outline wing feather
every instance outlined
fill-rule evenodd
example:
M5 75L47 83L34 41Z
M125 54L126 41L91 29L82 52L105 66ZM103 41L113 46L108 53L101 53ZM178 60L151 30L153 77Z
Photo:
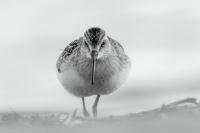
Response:
M60 74L61 70L61 66L66 60L70 59L70 56L76 53L74 53L75 51L78 47L79 45L80 47L80 43L81 39L80 37L79 39L75 40L66 46L64 50L62 52L58 59L56 64L57 70Z
M125 53L124 49L120 43L110 37L108 37L109 40L114 49L119 55L124 54L125 54Z

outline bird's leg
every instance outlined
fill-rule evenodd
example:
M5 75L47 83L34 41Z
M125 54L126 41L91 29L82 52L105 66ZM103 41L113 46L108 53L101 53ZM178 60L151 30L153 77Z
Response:
M97 95L97 96L94 103L92 109L93 107L93 116L96 117L97 115L97 107L100 96L101 95Z
M86 108L85 103L84 97L82 97L83 109L83 114L85 117L89 117L89 114Z

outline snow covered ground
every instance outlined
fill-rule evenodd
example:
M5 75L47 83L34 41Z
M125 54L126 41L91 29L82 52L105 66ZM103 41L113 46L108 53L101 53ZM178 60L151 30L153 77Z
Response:
M39 113L18 113L14 112L6 113L2 113L1 115L0 132L5 133L58 133L75 133L79 132L90 133L120 133L124 132L129 133L164 133L189 133L187 132L196 133L200 133L200 105L195 98L188 98L186 99L180 100L166 105L162 105L161 107L150 110L143 112L137 113L133 113L117 116L112 115L107 117L97 118L96 119L92 118L86 119L78 115L76 110L71 114L66 113L62 112L58 113L53 112Z

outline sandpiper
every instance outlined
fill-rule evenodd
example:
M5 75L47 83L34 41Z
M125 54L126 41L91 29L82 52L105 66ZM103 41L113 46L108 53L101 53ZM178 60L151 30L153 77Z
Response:
M129 57L125 54L124 50L120 43L116 41L110 37L106 35L106 32L102 29L98 27L93 27L88 29L87 29L83 36L75 40L68 45L66 47L58 58L56 66L57 68L57 75L59 80L64 88L70 93L78 97L82 97L83 111L84 116L88 117L89 114L86 108L84 97L93 95L97 95L97 96L93 105L93 116L96 117L97 115L97 106L100 96L112 93L114 91L120 87L123 83L127 77L130 69L131 65Z

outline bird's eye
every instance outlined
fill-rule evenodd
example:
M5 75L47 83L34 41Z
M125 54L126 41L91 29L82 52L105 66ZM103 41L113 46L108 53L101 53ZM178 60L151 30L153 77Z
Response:
M87 42L84 42L85 47L89 48L87 47L89 47Z
M104 41L101 45L101 47L104 47L105 46L105 42Z

